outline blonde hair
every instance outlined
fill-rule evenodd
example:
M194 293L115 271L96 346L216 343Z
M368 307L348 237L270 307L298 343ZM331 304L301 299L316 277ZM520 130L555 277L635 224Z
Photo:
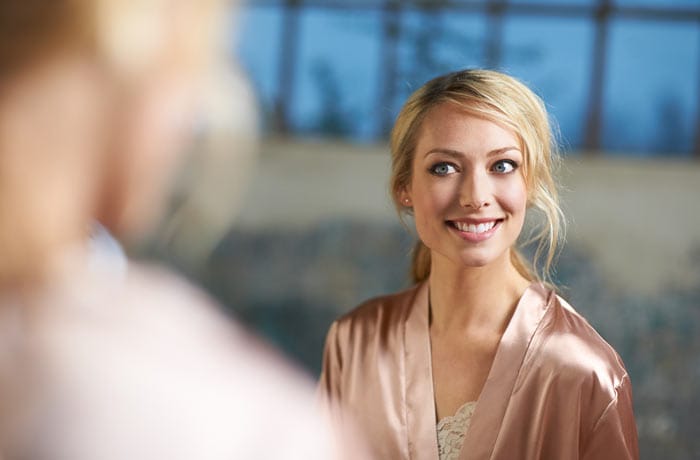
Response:
M516 247L511 249L511 261L520 274L530 280L550 281L552 266L558 245L563 240L564 228L563 214L559 205L557 188L553 176L553 171L559 159L546 109L541 99L522 83L510 76L491 70L469 69L446 74L429 81L411 95L400 111L391 134L392 168L390 186L390 192L400 216L411 211L400 202L399 195L411 184L414 153L422 123L430 109L445 103L454 104L468 113L500 124L513 130L519 140L524 158L522 169L528 195L528 209L539 211L544 218L537 222L531 235L523 244L537 243L533 261L528 261ZM429 278L431 262L430 250L419 240L414 248L411 275L415 283Z

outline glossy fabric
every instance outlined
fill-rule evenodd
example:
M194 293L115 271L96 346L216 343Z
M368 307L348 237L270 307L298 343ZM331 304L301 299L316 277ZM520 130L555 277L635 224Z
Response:
M638 458L637 434L633 413L630 381L622 362L616 352L566 302L539 284L533 284L525 291L501 340L464 441L460 459L572 459L621 460ZM438 457L429 332L428 286L424 283L404 292L371 300L333 323L327 337L319 391L335 413L340 414L340 408L363 429L377 459L429 459Z

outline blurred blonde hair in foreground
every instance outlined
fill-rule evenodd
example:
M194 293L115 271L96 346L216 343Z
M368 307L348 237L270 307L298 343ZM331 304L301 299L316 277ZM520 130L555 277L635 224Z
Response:
M198 258L226 227L228 214L208 205L212 194L237 197L254 142L254 112L247 86L226 65L223 22L230 18L220 0L0 0L0 371L0 457L5 458L71 460L115 459L334 458L326 426L314 412L308 383L238 327L228 321L206 297L166 271L131 263L123 277L86 267L86 241L90 226L98 220L123 239L139 239L156 226L177 169L186 161L179 153L187 149L188 133L194 132L194 145L208 157L187 167L188 176L198 176L196 190L179 196L174 219L163 225L176 251L196 227L195 249L182 250L185 258Z

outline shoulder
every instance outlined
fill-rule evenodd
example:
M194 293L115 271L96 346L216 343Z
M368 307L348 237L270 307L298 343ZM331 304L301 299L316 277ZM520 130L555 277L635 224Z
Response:
M406 317L413 305L418 292L425 287L422 283L402 291L372 298L364 302L335 321L332 327L340 334L350 334L373 335L386 330L398 327Z
M556 295L552 295L549 315L542 329L547 338L542 347L543 358L541 362L546 373L539 375L551 384L551 390L565 404L579 407L581 429L586 435L581 441L587 452L593 452L585 458L637 458L636 452L637 437L633 411L631 382L622 360L616 351L567 301Z
M72 288L55 308L44 308L32 342L37 369L50 371L49 377L38 383L37 394L58 399L42 406L30 407L38 419L67 420L71 423L51 424L48 439L57 440L56 453L84 441L87 433L109 445L120 445L120 452L147 452L158 458L219 458L252 457L260 448L260 441L268 433L282 433L286 446L293 445L293 458L329 458L314 452L329 439L324 430L324 421L314 407L313 384L308 378L281 358L278 353L226 316L207 295L177 275L159 268L129 263L127 276L120 280L99 279L85 287ZM76 407L90 407L89 411L76 419L74 410L62 411ZM104 455L90 455L76 458L118 458ZM110 385L100 385L94 375L100 375ZM40 401L33 394L27 394L28 401ZM286 408L280 416L279 407ZM97 445L85 447L103 449Z
M591 387L592 391L601 390L613 398L620 387L630 380L621 358L613 347L595 330L593 326L565 300L552 292L548 297L548 309L539 328L539 345L536 349L540 359L533 357L544 370L557 374L558 378L568 384L577 384Z

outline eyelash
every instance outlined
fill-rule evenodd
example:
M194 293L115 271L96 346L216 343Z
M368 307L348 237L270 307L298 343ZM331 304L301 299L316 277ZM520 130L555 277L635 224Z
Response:
M517 170L519 166L517 162L507 159L503 159L495 162L490 168L491 171L501 175L509 174ZM451 174L455 172L459 172L459 168L455 165L451 163L447 162L438 162L431 166L428 170L429 173L436 176L441 177ZM501 172L494 171L496 167L501 164L506 164L513 168L509 171ZM454 169L454 171L450 171L443 173L439 173L436 169L440 167L446 167Z
M436 176L442 177L452 173L453 172L440 173L436 170L440 167L446 167L451 168L455 170L454 173L458 170L457 166L451 163L447 162L438 162L431 166L428 170L429 173Z
M504 172L498 172L498 174L508 174L513 172L517 170L519 166L515 161L506 159L502 159L504 160L499 160L494 163L491 167L490 170L496 172L495 169L497 165L502 164L507 164L511 166L513 170Z

